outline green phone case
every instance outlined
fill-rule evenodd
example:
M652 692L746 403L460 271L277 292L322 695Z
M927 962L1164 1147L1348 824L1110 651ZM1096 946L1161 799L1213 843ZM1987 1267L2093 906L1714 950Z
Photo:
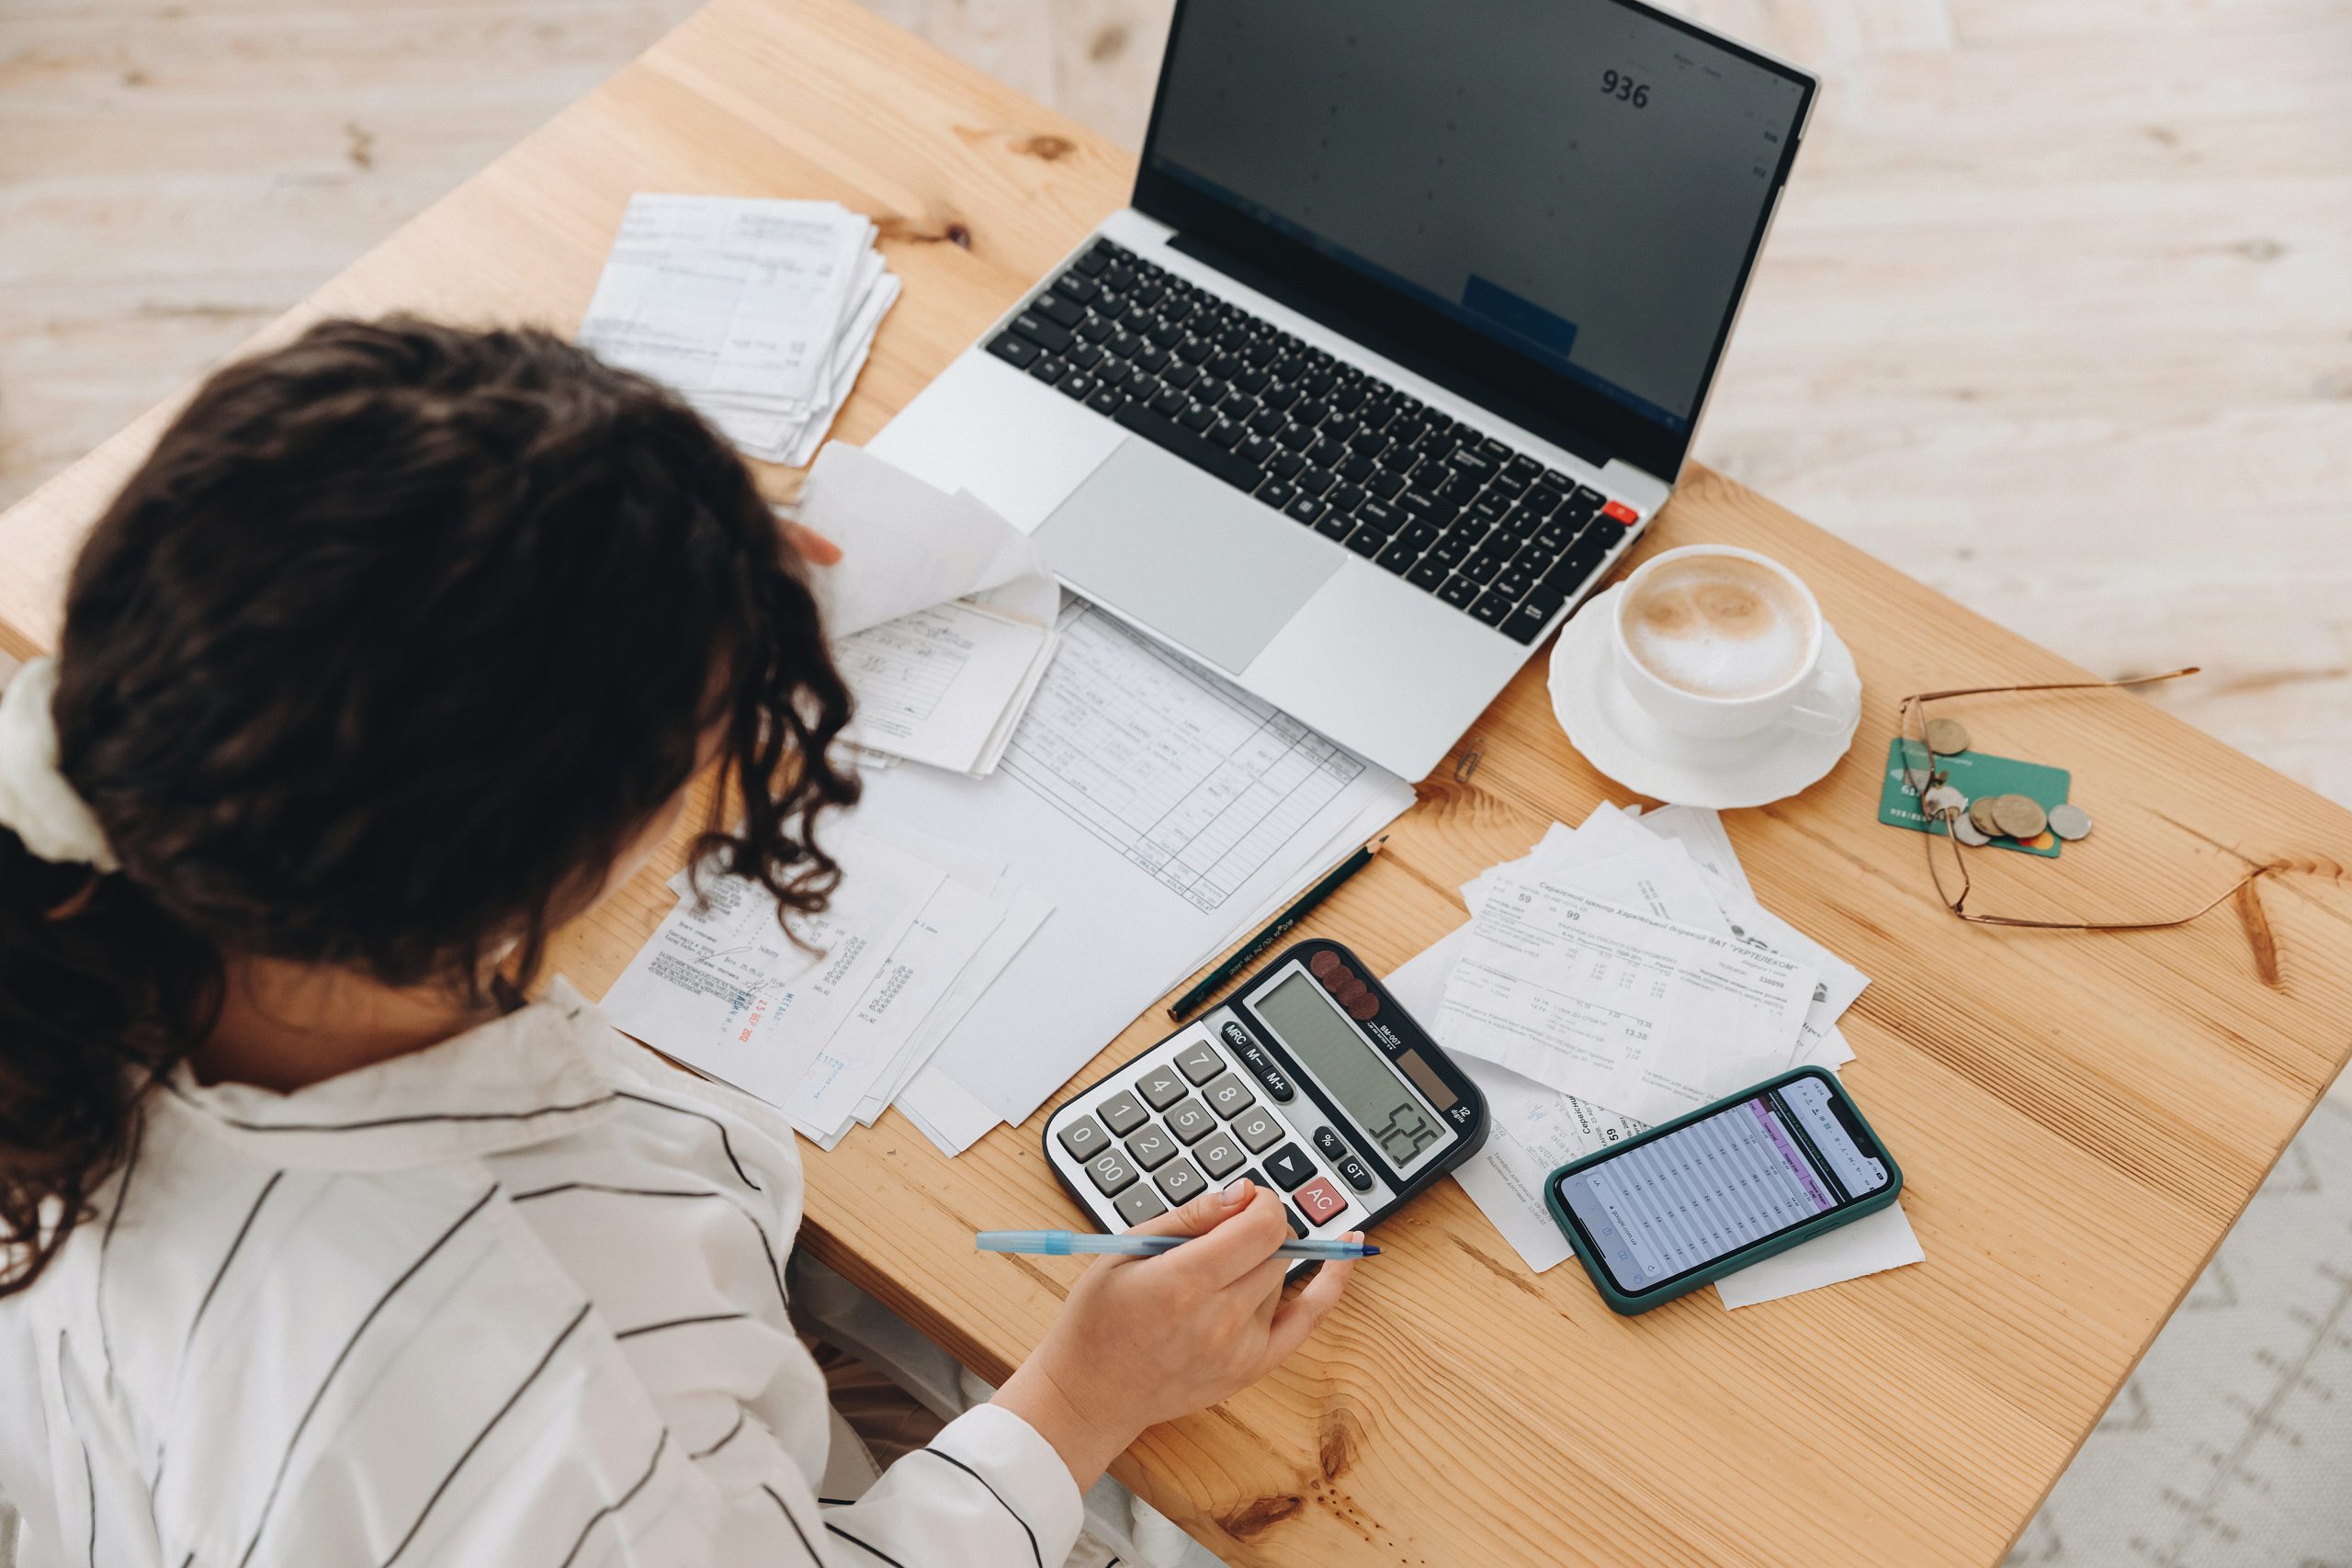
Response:
M1883 1140L1834 1074L1816 1066L1804 1066L1770 1078L1617 1144L1556 1168L1545 1178L1544 1203L1608 1305L1619 1314L1635 1315L1895 1202L1903 1186L1903 1173ZM1884 1189L1854 1204L1822 1216L1769 1242L1730 1255L1717 1265L1699 1269L1687 1278L1634 1296L1619 1290L1568 1216L1558 1194L1560 1179L1579 1168L1615 1156L1627 1148L1654 1140L1806 1076L1823 1078L1847 1105L1885 1164L1892 1178Z

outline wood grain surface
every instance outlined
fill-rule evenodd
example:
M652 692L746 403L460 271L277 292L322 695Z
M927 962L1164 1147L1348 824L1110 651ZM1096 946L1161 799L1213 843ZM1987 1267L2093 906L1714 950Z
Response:
M1875 823L1879 768L1900 694L1930 686L2067 677L2072 668L1710 470L1692 469L1650 547L1713 539L1762 547L1802 571L1856 653L1868 697L1853 754L1800 799L1725 818L1761 899L1875 977L1844 1025L1859 1055L1846 1077L1904 1164L1927 1264L1733 1314L1703 1293L1633 1321L1613 1317L1572 1268L1534 1277L1451 1184L1401 1213L1323 1334L1274 1377L1215 1412L1153 1430L1120 1464L1119 1474L1234 1563L1986 1564L1996 1562L2352 1047L2352 817L2140 700L2109 694L1954 705L1985 749L2066 765L2099 830L2057 862L1982 855L1985 908L2116 917L2201 900L2253 863L2278 866L2257 897L2180 931L2129 936L2038 935L1962 927L1927 895L1919 838ZM837 434L862 440L1125 193L1132 164L1100 140L837 0L717 0L635 64L432 209L262 335L271 341L327 312L413 309L459 320L577 324L626 196L639 188L834 197L875 215L906 288ZM1054 1314L1076 1269L1057 1260L976 1257L969 1235L983 1225L1079 1220L1036 1155L1037 1118L947 1162L895 1114L809 1162L808 1246L993 1378L1015 1363ZM1441 766L1380 858L1308 922L1386 968L1464 919L1453 886L1605 798L1628 798L1585 765L1550 717L1538 660L1474 728L1485 759L1465 784ZM0 613L19 652L54 636L57 588L80 531L153 434L158 410L0 518ZM560 967L596 995L667 908L675 851L561 937ZM1104 1047L1081 1083L1166 1032L1149 1017Z

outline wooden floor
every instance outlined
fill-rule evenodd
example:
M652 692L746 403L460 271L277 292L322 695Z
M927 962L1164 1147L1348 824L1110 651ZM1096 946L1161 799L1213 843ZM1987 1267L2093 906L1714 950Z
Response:
M2323 792L2352 802L2352 6L2326 0L1699 0L1693 10L1825 75L1823 101L1699 446L1702 456L1957 597L2094 668L2120 672L2199 661L2211 673L2154 698ZM633 53L692 7L680 0L11 0L0 11L0 502L17 496L198 368ZM889 17L1132 145L1141 137L1169 0L873 0Z

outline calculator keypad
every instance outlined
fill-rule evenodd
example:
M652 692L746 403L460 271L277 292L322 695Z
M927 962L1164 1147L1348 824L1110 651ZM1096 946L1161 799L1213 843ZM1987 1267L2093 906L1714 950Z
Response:
M1238 1059L1257 1077L1273 1100L1285 1103L1294 1098L1295 1089L1288 1077L1274 1062L1264 1047L1248 1034L1238 1022L1229 1022L1225 1027L1225 1035Z
M1138 1165L1147 1171L1153 1170L1165 1162L1178 1151L1176 1142L1165 1128L1154 1125L1126 1139L1126 1149Z
M1178 1055L1175 1064L1194 1086L1203 1083L1215 1077L1225 1068L1225 1061L1213 1045L1204 1040Z
M1222 1180L1244 1163L1247 1156L1231 1136L1226 1131L1220 1131L1193 1147L1192 1156L1212 1179Z
M1198 1170L1189 1161L1180 1157L1156 1173L1155 1179L1170 1206L1180 1205L1206 1190L1206 1182Z
M1231 1131L1251 1152L1261 1152L1285 1136L1283 1126L1270 1113L1262 1110L1244 1114L1232 1124Z
M1287 1204L1281 1204L1282 1210L1288 1224L1295 1235L1304 1238L1308 1235L1308 1228L1294 1208ZM1261 1172L1253 1168L1244 1173L1244 1177L1251 1181L1253 1186L1265 1189L1270 1185Z
M1293 1192L1293 1199L1311 1225L1318 1225L1340 1213L1347 1206L1347 1200L1328 1178L1317 1176Z
M1114 1207L1124 1221L1130 1225L1137 1224L1168 1212L1149 1185L1136 1184L1114 1200Z
M1092 1117L1081 1116L1062 1130L1058 1135L1064 1146L1073 1156L1086 1161L1106 1147L1109 1140L1101 1124Z
M1114 1134L1123 1136L1148 1120L1149 1115L1132 1091L1122 1091L1102 1102L1097 1108L1100 1117Z
M1087 1171L1094 1185L1106 1196L1114 1196L1135 1182L1138 1177L1136 1167L1119 1151L1114 1149L1096 1156L1086 1163Z
M1055 1131L1125 1226L1138 1224L1239 1176L1287 1196L1283 1211L1292 1230L1302 1236L1339 1221L1358 1204L1348 1190L1371 1197L1378 1181L1337 1131L1310 1113L1294 1127L1274 1107L1296 1100L1295 1087L1259 1042L1230 1022L1224 1032L1230 1055L1214 1039L1193 1038L1150 1066L1136 1066L1129 1082L1098 1085L1103 1096Z
M1222 1117L1228 1120L1240 1114L1255 1103L1256 1097L1236 1072L1227 1071L1207 1085L1202 1091L1204 1099Z
M1168 1127L1187 1145L1196 1143L1215 1130L1216 1123L1205 1107L1197 1100L1188 1099L1166 1111L1165 1118Z
M1151 1070L1136 1080L1135 1089L1154 1110L1164 1110L1186 1094L1186 1082L1173 1067L1162 1066Z
M1292 1191L1316 1174L1314 1164L1295 1144L1286 1144L1264 1158L1264 1168L1276 1185L1284 1191Z

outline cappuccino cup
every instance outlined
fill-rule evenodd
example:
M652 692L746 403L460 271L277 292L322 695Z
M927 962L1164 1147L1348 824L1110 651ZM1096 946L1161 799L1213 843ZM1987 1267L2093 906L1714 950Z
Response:
M1615 596L1613 628L1617 671L1626 693L1663 728L1678 735L1712 740L1745 737L1780 724L1823 734L1841 729L1852 721L1860 687L1840 678L1834 685L1819 679L1826 626L1817 602L1800 579L1770 558L1732 546L1694 545L1662 552L1634 571Z

